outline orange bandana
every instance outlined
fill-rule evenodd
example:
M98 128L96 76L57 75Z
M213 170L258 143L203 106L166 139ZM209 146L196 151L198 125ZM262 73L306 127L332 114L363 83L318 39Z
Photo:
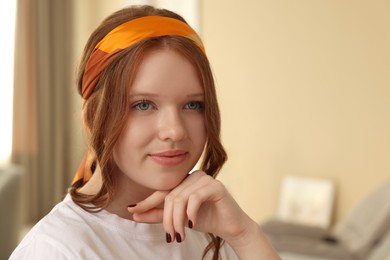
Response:
M186 37L186 38L191 39L205 54L205 51L201 40L194 30L187 24L177 19L160 16L148 16L131 20L117 27L110 32L97 44L86 65L83 77L82 86L82 96L84 99L88 99L100 77L102 72L109 62L111 58L126 48L147 38L157 37L170 35Z
M96 156L91 152L87 152L84 157L79 168L74 177L72 182L72 186L76 188L80 188L90 180L97 166L96 161Z

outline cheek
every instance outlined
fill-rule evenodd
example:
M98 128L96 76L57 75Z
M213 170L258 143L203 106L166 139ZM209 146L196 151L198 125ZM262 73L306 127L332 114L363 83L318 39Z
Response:
M203 116L192 120L190 120L188 128L192 137L192 139L195 139L197 144L198 144L203 147L206 141L207 137L205 122L205 120Z
M128 160L130 154L131 155L134 153L138 154L137 150L141 148L150 140L150 136L152 131L150 125L140 122L134 122L134 120L129 120L125 128L121 134L116 145L114 149L114 156L119 159L124 157L125 155Z

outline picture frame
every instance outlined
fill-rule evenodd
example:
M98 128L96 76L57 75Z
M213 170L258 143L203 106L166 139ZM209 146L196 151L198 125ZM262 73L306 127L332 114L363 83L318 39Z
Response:
M331 180L294 176L285 176L282 181L277 216L282 221L290 222L325 228L330 227L335 193L335 185Z

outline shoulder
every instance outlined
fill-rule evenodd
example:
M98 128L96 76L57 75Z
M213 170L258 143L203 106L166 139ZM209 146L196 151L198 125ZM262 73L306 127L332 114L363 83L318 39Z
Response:
M40 236L47 236L59 238L68 235L74 235L83 230L79 227L85 227L86 223L90 222L94 220L94 216L81 208L73 202L68 194L65 199L61 202L56 205L49 213L36 224L28 235L29 236L39 237Z
M29 241L25 240L17 247L11 255L9 259L12 260L30 259L29 260L34 259L38 260L39 259L69 259L69 255L63 248L59 247L57 243L52 243L53 241L49 239L46 239L42 236L32 237Z
M88 215L92 215L83 210L73 203L73 202L68 195L64 200L55 206L50 213L40 220L23 239L12 254L10 259L22 259L26 258L31 259L68 259L72 257L73 245L79 243L76 241L82 238L81 233L85 232L85 225L89 218Z

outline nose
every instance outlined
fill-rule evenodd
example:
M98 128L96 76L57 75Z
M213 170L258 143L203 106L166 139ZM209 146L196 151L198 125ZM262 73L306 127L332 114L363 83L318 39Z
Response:
M175 142L180 141L186 138L187 134L187 132L185 122L180 113L181 112L174 109L170 109L159 113L160 117L158 121L158 125L159 125L158 129L158 134L160 139L166 141L170 140Z

